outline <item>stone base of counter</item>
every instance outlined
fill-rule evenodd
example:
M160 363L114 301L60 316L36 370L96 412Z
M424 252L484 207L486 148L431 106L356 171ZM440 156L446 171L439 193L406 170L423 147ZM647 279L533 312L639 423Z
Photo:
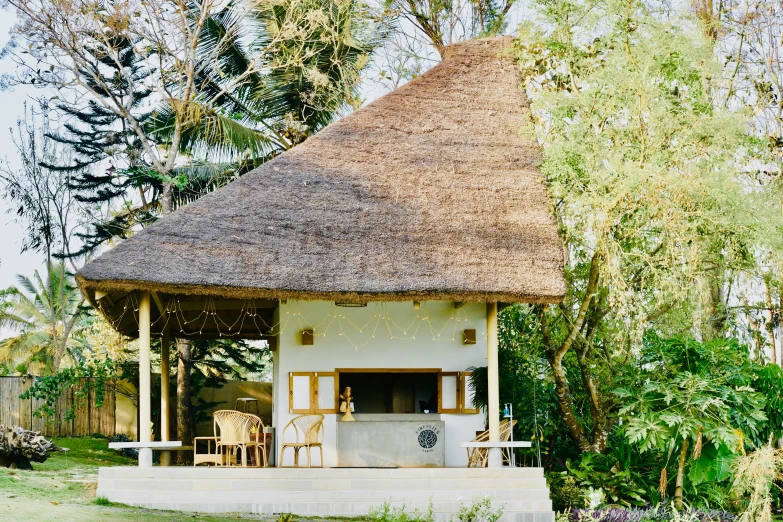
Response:
M404 415L364 415L356 414L356 422L337 422L337 457L338 467L388 467L411 468L445 467L445 422L441 420L439 415L418 414Z
M460 508L486 496L491 497L493 506L504 510L501 522L554 522L554 515L542 468L500 468L362 469L272 468L112 467L99 469L97 495L112 501L146 508L195 512L240 512L270 515L280 513L291 513L302 516L358 517L387 502L393 507L426 512L431 503L437 522L450 521Z

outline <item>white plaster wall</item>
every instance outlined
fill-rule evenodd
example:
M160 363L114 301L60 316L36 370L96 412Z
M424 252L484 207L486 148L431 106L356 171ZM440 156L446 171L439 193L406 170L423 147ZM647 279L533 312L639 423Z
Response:
M277 453L279 457L282 440L282 428L295 416L288 411L289 372L329 372L339 368L437 368L443 371L464 371L473 366L486 366L486 306L482 303L468 303L456 310L453 302L422 302L419 310L415 309L412 302L390 303L370 303L364 308L337 307L330 301L289 301L280 305L278 350L274 360L274 422L277 432ZM477 432L485 428L482 414L442 414L446 427L446 467L464 467L467 463L466 449L458 447L460 442L472 440ZM324 466L336 466L336 425L338 414L327 414L325 419ZM306 328L313 328L315 335L314 346L301 346L300 331ZM474 345L463 345L461 331L468 328L476 329L478 342ZM293 465L293 452L288 450L283 465ZM313 456L317 464L317 450ZM362 391L354 390L357 395Z

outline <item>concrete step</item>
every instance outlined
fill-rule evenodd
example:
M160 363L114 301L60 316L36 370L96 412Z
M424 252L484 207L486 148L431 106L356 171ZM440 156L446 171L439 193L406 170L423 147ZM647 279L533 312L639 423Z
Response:
M347 502L297 502L235 503L222 501L209 502L207 498L200 502L138 502L133 504L148 509L172 510L196 512L212 512L251 513L268 515L282 513L291 513L301 516L315 516L350 517L366 515L370 510L381 508L385 502L394 508L404 509L409 513L414 511L427 512L431 506L435 514L454 514L461 508L471 505L472 499L468 498L460 501L418 502L396 501L368 502L355 501ZM503 509L504 514L509 515L517 513L551 513L551 502L523 502L506 501L502 502L493 502L493 509ZM123 502L119 497L116 502Z
M303 502L333 502L335 498L349 498L358 502L368 502L381 503L388 499L411 502L452 501L468 498L478 498L489 497L497 501L536 501L549 500L547 488L521 490L426 490L390 492L352 490L328 492L324 491L311 492L268 490L241 491L235 490L220 490L202 491L207 497L230 503ZM120 492L129 492L136 496L140 494L151 502L182 501L190 501L195 497L192 490L185 491L152 489L151 490L139 489L131 490L127 489L111 490L101 488L98 493L103 496Z
M396 508L425 511L432 505L438 521L450 521L460 508L484 497L493 498L493 505L504 508L503 522L554 522L551 503L542 470L534 468L469 469L465 468L399 469L294 469L190 468L186 467L156 468L115 468L100 469L97 494L116 502L155 509L206 512L293 513L305 516L360 516L387 503Z
M289 479L346 479L350 478L373 479L391 478L396 479L417 479L470 478L499 479L540 478L544 476L542 468L413 468L391 469L345 468L232 468L199 466L195 467L172 466L147 468L131 467L99 468L99 478L186 478L190 479L207 478L233 478L237 479L254 478L282 480Z
M252 491L291 491L326 492L330 494L340 491L368 490L373 491L422 491L459 490L470 491L546 489L545 479L512 479L508 480L486 479L444 479L436 480L422 479L400 480L383 479L375 480L283 480L277 481L258 479L230 480L212 479L193 480L183 479L129 479L117 478L100 480L102 487L113 489L138 489L168 491L175 490L215 490Z

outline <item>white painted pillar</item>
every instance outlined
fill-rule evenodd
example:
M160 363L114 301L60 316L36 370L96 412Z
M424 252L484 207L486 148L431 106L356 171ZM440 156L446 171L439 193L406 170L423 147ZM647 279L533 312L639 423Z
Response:
M500 438L499 426L500 422L499 383L498 354L498 331L497 318L498 310L497 303L487 303L486 307L487 315L486 321L487 341L487 368L488 390L488 412L489 442L499 442ZM500 448L491 448L489 452L488 467L502 467L502 456Z
M143 443L151 442L151 397L150 330L150 294L146 291L140 292L139 309L139 393L139 441ZM152 448L139 448L139 467L152 467Z
M170 352L170 336L168 327L166 327L163 332L161 340L161 394L160 417L160 441L169 441L170 432L169 423L169 399L169 384L170 366L169 362ZM160 458L160 466L169 466L171 461L171 453L168 451L162 451Z

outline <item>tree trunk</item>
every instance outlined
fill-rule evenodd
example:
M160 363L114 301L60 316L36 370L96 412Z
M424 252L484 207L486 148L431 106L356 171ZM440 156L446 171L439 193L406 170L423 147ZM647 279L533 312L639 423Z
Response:
M178 357L177 374L177 439L185 445L191 444L193 440L192 421L192 411L190 393L191 344L190 340L184 339L176 339ZM185 464L190 453L180 452L177 452L177 460L178 464Z
M77 320L81 317L79 310L84 303L85 299L83 296L75 309L74 313L65 326L61 336L58 342L53 360L53 373L57 373L64 357L68 340Z
M568 320L570 331L564 342L555 345L551 335L547 314L543 307L537 307L536 312L540 324L546 355L554 377L555 392L561 416L572 439L582 452L601 452L605 449L607 437L605 408L599 396L599 392L590 371L586 359L587 349L579 351L582 357L579 362L584 384L591 399L590 404L593 415L593 424L589 434L576 415L573 397L563 363L563 358L572 347L579 349L583 326L587 320L587 338L591 340L596 328L605 314L596 309L595 303L597 299L600 262L600 256L596 253L592 258L588 282L577 316ZM568 313L561 309L564 316Z
M777 325L778 317L777 311L773 309L772 292L771 285L769 279L765 277L766 297L765 305L766 311L766 328L770 344L770 363L777 364L776 341L775 330Z
M684 471L687 455L688 443L687 439L683 439L680 451L674 496L675 507L680 511L683 507L683 493Z
M162 215L170 214L173 210L173 184L169 182L164 182L162 187L162 191L160 197Z

